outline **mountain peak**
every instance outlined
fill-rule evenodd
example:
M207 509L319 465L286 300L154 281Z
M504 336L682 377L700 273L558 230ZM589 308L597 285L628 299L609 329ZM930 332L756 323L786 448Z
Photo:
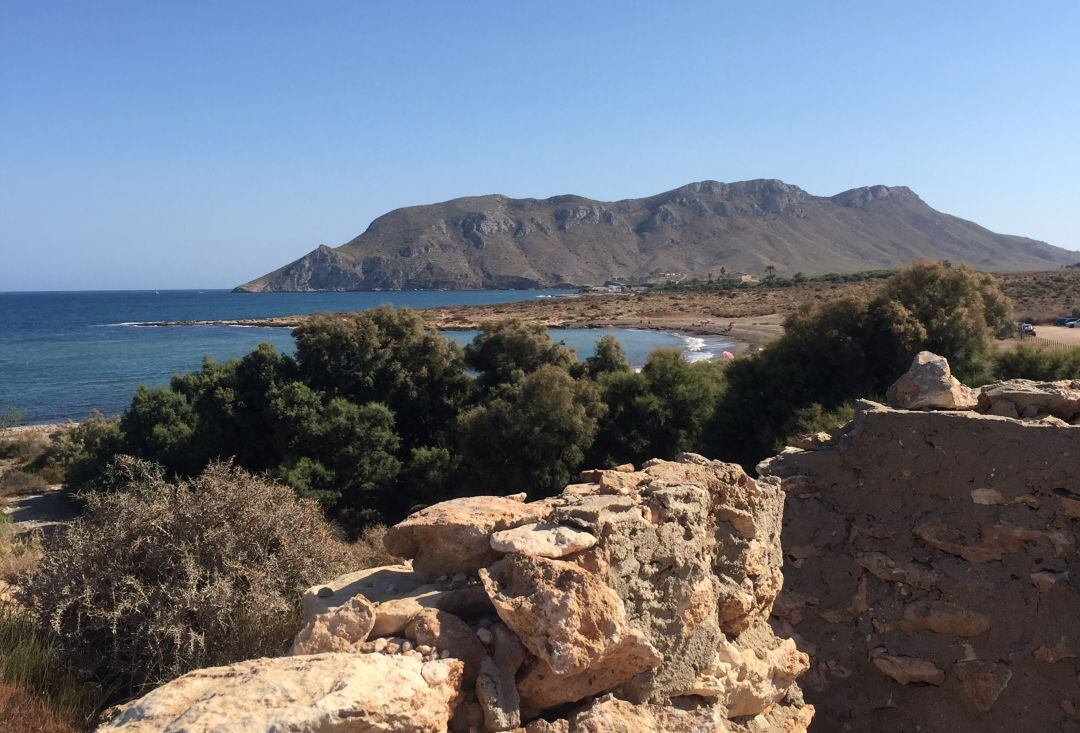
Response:
M1035 240L996 234L970 222L935 211L907 187L877 185L854 188L830 197L816 196L776 178L731 182L699 181L650 197L606 202L569 194L542 199L517 199L498 194L460 198L437 204L397 209L376 219L361 235L334 250L324 246L287 266L240 287L245 290L282 290L467 289L549 287L566 283L593 284L616 278L644 282L665 272L693 276L723 267L732 272L762 273L771 266L781 274L800 272L808 275L902 266L917 258L965 262L983 270L1047 270L1078 261L1080 256Z
M876 201L888 199L899 201L921 202L920 198L908 186L895 186L873 185L851 189L832 196L831 200L843 206L856 207L866 206Z

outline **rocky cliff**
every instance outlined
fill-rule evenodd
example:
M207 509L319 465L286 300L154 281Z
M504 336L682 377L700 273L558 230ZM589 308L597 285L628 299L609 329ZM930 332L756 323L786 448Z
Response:
M924 353L888 395L893 407L865 402L840 436L820 435L761 465L761 473L782 477L787 497L784 528L785 585L773 611L779 634L792 637L812 656L812 670L800 680L808 701L818 709L812 730L967 732L1080 729L1080 695L1075 684L1080 666L1076 534L1080 508L1080 425L1080 382L1038 383L1016 380L970 390L953 379L943 359Z
M427 507L388 531L386 549L407 560L403 564L360 571L311 589L303 599L305 626L293 642L292 655L188 673L117 711L101 732L328 731L595 733L658 731L721 733L805 732L814 710L804 703L795 681L807 668L807 656L773 631L767 619L781 584L780 528L783 498L778 479L753 480L738 467L687 454L675 462L651 461L639 472L630 467L590 472L555 498L526 503L524 496L462 498Z
M947 259L990 271L1051 269L1077 261L1079 255L1034 240L994 233L978 225L934 210L906 187L870 186L823 198L776 179L733 183L697 182L648 198L604 202L577 196L558 196L546 199L515 199L500 195L461 198L437 204L397 209L376 219L363 234L335 249L324 245L296 261L237 288L243 291L365 290L521 288L600 283L613 278L641 279L657 273L703 274L720 268L761 274L771 265L781 274L839 272L903 266L916 258Z

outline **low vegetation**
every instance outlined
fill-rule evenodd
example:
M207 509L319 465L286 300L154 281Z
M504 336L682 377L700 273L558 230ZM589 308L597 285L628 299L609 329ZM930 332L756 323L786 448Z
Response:
M22 608L7 600L0 600L0 719L7 730L34 733L63 733L88 728L105 699L103 691L93 682L78 681L74 669L61 653L56 638L37 624Z
M40 626L50 630L63 656L110 688L126 693L196 668L250 657L281 654L297 628L300 591L340 570L345 554L314 502L296 498L288 487L263 481L227 463L213 463L191 480L167 482L158 466L123 457L113 466L115 490L87 495L87 511L67 529L47 537L40 567L17 587L17 598Z

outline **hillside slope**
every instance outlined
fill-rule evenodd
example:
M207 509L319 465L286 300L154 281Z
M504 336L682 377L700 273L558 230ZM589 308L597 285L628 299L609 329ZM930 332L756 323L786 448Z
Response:
M363 234L336 249L325 245L286 266L237 288L241 291L366 290L521 288L600 283L613 278L641 279L663 272L699 274L724 267L731 271L762 273L770 265L781 274L803 273L808 275L899 266L916 258L947 259L994 271L1051 269L1080 260L1078 254L1023 237L996 234L972 222L935 211L907 187L872 186L854 189L829 197L818 197L778 180L756 180L728 184L712 181L694 183L648 198L604 202L570 195L541 199L514 199L499 195L460 198L437 204L396 209L376 219Z

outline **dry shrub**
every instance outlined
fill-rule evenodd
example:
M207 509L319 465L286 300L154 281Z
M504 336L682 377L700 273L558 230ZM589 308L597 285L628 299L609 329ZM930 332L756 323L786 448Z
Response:
M348 546L348 553L347 564L350 572L370 568L399 563L403 560L392 555L385 549L383 541L387 529L385 525L377 524L366 527L357 539Z
M0 719L5 726L4 730L22 733L76 733L77 729L62 715L53 709L41 698L35 695L26 687L0 680Z
M7 515L0 514L0 583L12 580L18 576L30 572L37 564L41 555L41 537L40 533L35 534L28 537L16 537L12 528L12 523Z
M290 488L261 480L227 463L211 463L200 476L181 483L166 482L157 466L121 456L113 467L120 479L119 490L86 495L87 513L47 539L38 571L20 586L20 598L39 621L55 631L63 655L107 684L130 690L167 680L195 668L282 653L298 626L299 596L304 589L339 572L346 552L314 502L297 499Z

